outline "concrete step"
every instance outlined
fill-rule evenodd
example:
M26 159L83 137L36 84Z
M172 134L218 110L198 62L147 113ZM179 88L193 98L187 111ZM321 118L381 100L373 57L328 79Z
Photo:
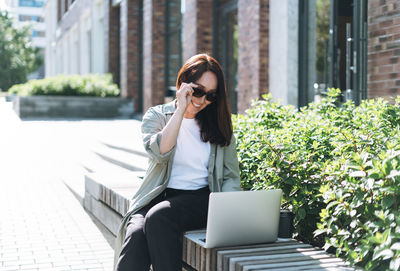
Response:
M133 163L135 163L131 161L137 161L141 164L147 163L147 158L127 155L125 152L111 149L106 147L102 144L97 144L93 146L92 145L91 149L80 162L81 167L85 169L87 173L88 172L119 172L126 173L135 172L140 175L144 176L145 170L147 168L144 169L130 165L128 163ZM127 163L127 167L121 166L120 162L121 163Z
M140 142L131 142L128 144L121 144L121 142L115 143L110 143L106 141L101 142L101 143L110 148L116 149L135 154L143 156L147 158L149 156L148 155L144 148L142 143Z
M123 176L130 173L139 178L143 178L145 172L144 170L136 171L134 172L125 168L109 162L98 155L94 152L88 151L76 162L70 165L66 165L63 173L61 178L64 183L74 195L82 205L84 200L85 194L85 174L92 173L97 173L100 175L114 176L114 179L121 175Z
M108 139L90 143L87 150L80 152L75 162L70 165L66 165L62 180L84 207L88 211L112 233L116 235L123 214L126 213L129 207L130 200L139 188L142 182L143 177L147 168L148 157L143 147L140 142L132 143L124 145L122 142Z
M145 171L148 166L148 158L142 152L127 148L121 147L116 146L116 145L100 143L92 149L93 152L104 160L108 162L131 171Z
M110 173L100 173L97 172L93 173L87 173L85 176L85 188L84 207L90 212L105 226L115 235L116 235L122 217L127 211L129 207L130 199L136 192L142 183L142 179L137 176L137 173L131 172L117 175Z

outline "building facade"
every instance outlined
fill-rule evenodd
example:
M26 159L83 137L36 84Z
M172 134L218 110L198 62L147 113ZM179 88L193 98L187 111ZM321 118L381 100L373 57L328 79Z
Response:
M135 98L135 110L142 112L151 106L173 98L175 90L175 81L179 69L186 59L195 54L204 52L212 55L222 64L226 78L230 105L233 112L244 112L250 105L252 100L267 92L285 104L303 106L323 94L330 87L340 88L344 93L345 99L352 99L358 103L361 99L377 97L389 98L400 94L400 64L398 60L400 53L400 4L394 0L199 0L49 0L45 6L46 28L46 77L60 73L71 74L101 73L108 72L113 74L115 82L119 84L123 96Z
M43 12L43 7L46 1L44 0L7 0L3 2L4 8L8 10L10 14L14 19L14 24L16 27L29 26L31 27L32 39L33 45L39 48L42 55L44 58L45 52L44 53L46 41L45 38L45 26ZM29 79L42 78L44 77L44 66L42 66L35 72L34 72L28 76Z
M45 60L46 70L46 77L58 74L75 74L104 73L108 71L106 67L106 62L105 43L108 39L104 28L105 24L104 20L105 16L105 0L97 1L48 1L45 6L46 26L46 56Z

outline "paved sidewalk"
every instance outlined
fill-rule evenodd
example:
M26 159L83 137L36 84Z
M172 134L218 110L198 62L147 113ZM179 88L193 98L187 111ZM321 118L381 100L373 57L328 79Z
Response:
M71 168L77 159L89 151L90 144L105 137L124 140L134 135L138 131L140 123L134 120L112 121L20 121L10 109L10 104L0 100L0 270L108 270L112 270L113 250L105 237L108 233L99 229L79 203L61 181L60 176Z

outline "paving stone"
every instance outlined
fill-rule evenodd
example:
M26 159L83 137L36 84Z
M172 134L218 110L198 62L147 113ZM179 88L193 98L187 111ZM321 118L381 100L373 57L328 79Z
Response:
M68 261L63 261L65 260L56 259L58 260L54 260L52 263L53 267L60 267L61 269L61 267L65 268L70 266L68 265L70 265Z
M19 260L18 259L18 263L20 266L25 265L27 266L30 265L34 264L35 262L33 258L31 259L27 259L23 258Z
M100 141L113 142L120 135L126 134L132 127L139 128L138 121L20 121L4 103L0 101L0 130L8 132L0 134L0 215L0 270L46 270L59 271L82 270L112 270L113 251L102 233L62 181L61 175L77 163L77 159L86 156L93 141Z
M51 271L69 271L72 269L68 266L53 266L51 269Z
M40 269L40 266L39 266L35 264L22 264L21 263L20 268L24 270L29 269ZM52 266L50 263L50 267Z
M18 256L16 255L7 255L9 256L0 257L0 263L8 261L16 261L18 260Z
M48 257L46 258L39 257L35 257L35 263L38 264L50 264L54 262L54 259Z
M12 266L19 266L19 261L17 260L15 261L9 261L3 262L3 264L6 268L10 268Z
M102 268L102 265L98 263L94 264L88 264L84 263L80 265L72 265L72 270L82 270L97 269Z

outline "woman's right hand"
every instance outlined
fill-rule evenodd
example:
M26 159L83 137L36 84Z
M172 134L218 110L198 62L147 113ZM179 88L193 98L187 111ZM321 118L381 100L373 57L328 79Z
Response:
M160 153L164 154L171 150L176 144L178 135L182 120L188 106L191 102L193 91L193 87L198 87L198 85L191 83L182 83L179 89L176 93L176 108L175 112L169 120L165 127L163 128L160 143Z
M185 83L183 82L180 87L176 94L177 102L177 110L184 114L188 105L190 104L192 97L193 92L193 88L191 87L197 87L199 86L194 83Z

